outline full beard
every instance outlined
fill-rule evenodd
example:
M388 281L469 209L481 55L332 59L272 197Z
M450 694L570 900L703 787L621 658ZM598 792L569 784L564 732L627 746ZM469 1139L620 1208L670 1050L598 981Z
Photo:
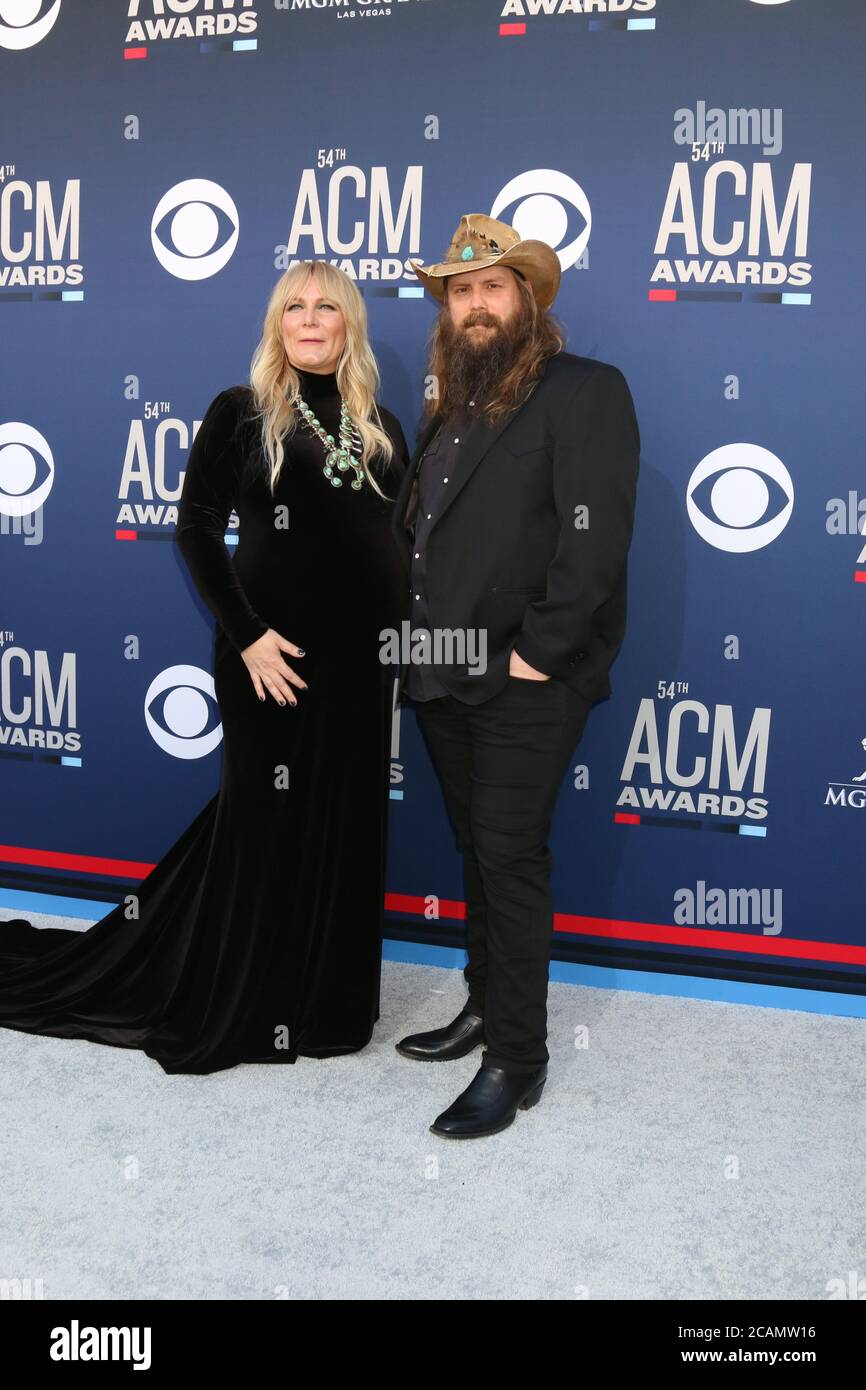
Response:
M442 350L446 388L442 405L451 412L463 415L482 410L495 394L503 378L513 365L529 340L531 329L528 317L518 312L502 323L493 316L481 311L470 314L460 328L456 328L446 310L442 326ZM481 335L471 333L467 330L475 323L490 324L492 330Z

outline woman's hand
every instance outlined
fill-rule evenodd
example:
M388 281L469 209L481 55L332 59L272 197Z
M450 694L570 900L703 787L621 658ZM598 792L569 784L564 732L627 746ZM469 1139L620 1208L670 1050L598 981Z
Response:
M309 687L283 659L281 654L284 650L295 656L304 656L304 650L281 636L276 630L270 628L262 636L240 653L250 673L259 700L265 700L264 687L271 693L280 705L298 703L291 689L291 684L305 690Z

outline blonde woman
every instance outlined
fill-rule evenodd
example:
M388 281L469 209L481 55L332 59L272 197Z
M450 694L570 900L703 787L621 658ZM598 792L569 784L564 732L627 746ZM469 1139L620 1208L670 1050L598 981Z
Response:
M285 1062L357 1051L367 1044L378 1016L390 724L395 670L380 661L380 631L408 617L407 573L390 525L392 503L409 458L398 419L374 401L379 373L368 341L365 304L352 280L325 262L303 262L284 273L271 293L249 383L224 389L210 403L190 451L177 523L176 541L200 596L215 616L214 681L224 734L220 789L140 886L137 920L128 920L123 904L84 933L34 927L21 919L0 924L0 1026L142 1049L168 1072L212 1072L242 1062ZM240 519L239 543L232 559L223 540L232 509Z

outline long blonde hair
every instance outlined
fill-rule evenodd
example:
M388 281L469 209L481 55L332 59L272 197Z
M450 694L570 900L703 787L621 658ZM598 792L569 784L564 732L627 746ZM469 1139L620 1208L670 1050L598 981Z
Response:
M374 478L370 464L375 456L385 470L395 451L389 435L382 426L374 398L380 381L377 364L369 343L366 305L357 287L343 271L325 261L303 261L288 269L278 280L270 296L264 318L262 335L251 360L250 381L256 404L255 418L261 420L262 447L269 469L269 480L272 493L285 461L285 442L302 417L291 401L302 386L298 373L288 360L282 336L282 317L286 305L302 291L312 276L318 277L323 293L341 309L346 327L346 342L336 368L337 386L363 442L361 458L373 489L383 498L387 497Z

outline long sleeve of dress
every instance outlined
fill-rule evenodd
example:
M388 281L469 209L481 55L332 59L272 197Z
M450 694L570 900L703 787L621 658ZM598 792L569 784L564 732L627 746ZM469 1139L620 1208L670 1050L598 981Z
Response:
M236 393L229 389L219 393L209 405L189 452L176 527L175 540L199 594L238 651L242 651L269 629L249 603L224 540L231 512L238 502L243 459L235 431L238 409Z
M410 464L410 454L402 427L397 417L383 407L378 407L380 423L389 435L394 445L394 453L385 475L393 490L395 497L404 475Z

